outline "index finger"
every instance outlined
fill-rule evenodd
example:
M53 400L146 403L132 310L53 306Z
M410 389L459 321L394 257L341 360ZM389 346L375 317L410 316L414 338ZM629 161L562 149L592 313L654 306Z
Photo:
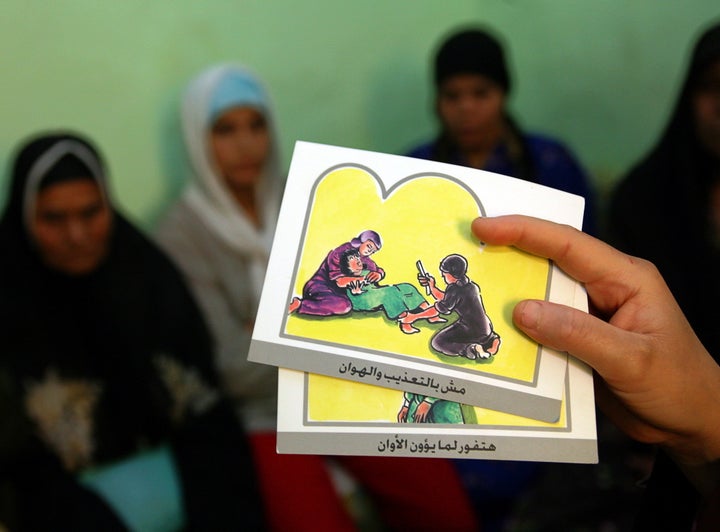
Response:
M634 259L607 244L572 227L521 215L507 215L489 218L476 218L472 224L472 229L476 236L486 243L500 245L509 245L551 260L559 267L573 278L584 283L589 283L625 269Z

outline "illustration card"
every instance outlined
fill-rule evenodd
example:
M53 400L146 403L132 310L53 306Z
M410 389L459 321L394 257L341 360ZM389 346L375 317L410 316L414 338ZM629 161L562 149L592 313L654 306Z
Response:
M509 247L489 247L471 237L470 222L478 216L520 213L581 227L584 199L556 190L484 171L404 157L302 142L296 143L249 354L252 361L431 396L549 422L559 419L567 369L567 355L537 345L513 326L510 313L515 302L531 297L571 304L576 284L548 261Z
M279 373L278 453L436 457L581 463L596 463L598 459L592 375L590 367L570 357L560 417L556 422L549 423L473 406L423 396L340 379L283 369ZM575 307L587 309L587 299L583 290L579 290Z

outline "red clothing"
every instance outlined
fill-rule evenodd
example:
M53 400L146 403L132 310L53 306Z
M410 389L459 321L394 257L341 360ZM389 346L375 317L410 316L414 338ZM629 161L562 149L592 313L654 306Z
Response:
M371 499L381 521L390 530L414 530L476 531L480 528L467 495L451 462L446 459L397 457L334 456L335 460L354 478ZM251 435L251 443L271 531L354 531L356 527L346 505L339 496L328 473L324 457L316 455L289 455L276 453L276 433L265 432Z

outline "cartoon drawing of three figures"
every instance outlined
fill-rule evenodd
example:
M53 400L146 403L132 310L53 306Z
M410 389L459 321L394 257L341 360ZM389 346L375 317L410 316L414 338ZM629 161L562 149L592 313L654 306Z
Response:
M431 348L443 354L454 357L459 356L472 360L486 360L498 353L502 340L494 330L483 304L479 286L467 277L468 261L460 254L450 254L441 260L439 270L447 286L444 292L437 286L435 278L426 272L418 260L418 281L434 299L434 304L428 303L413 284L379 285L386 273L370 257L383 247L380 234L368 229L354 238L330 251L312 277L305 283L301 297L294 297L289 306L290 313L320 316L344 315L354 311L377 311L382 309L390 320L397 321L402 332L408 335L421 332L414 324L419 320L425 319L432 323L447 322L443 316L454 313L458 316L454 322L438 331L431 339Z

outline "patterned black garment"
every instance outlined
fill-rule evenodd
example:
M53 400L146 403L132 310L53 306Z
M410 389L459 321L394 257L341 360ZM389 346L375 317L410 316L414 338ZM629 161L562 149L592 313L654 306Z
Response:
M263 528L262 510L245 435L234 414L217 392L210 336L193 299L173 264L120 214L113 210L106 255L92 271L72 275L48 266L33 232L33 207L42 189L81 178L95 181L107 203L109 195L102 162L92 145L73 134L41 136L26 144L15 159L8 202L0 223L0 472L0 523L12 530L124 530L128 524L102 494L80 480L86 472L120 464L156 449L168 449L178 479L185 530L255 530Z

